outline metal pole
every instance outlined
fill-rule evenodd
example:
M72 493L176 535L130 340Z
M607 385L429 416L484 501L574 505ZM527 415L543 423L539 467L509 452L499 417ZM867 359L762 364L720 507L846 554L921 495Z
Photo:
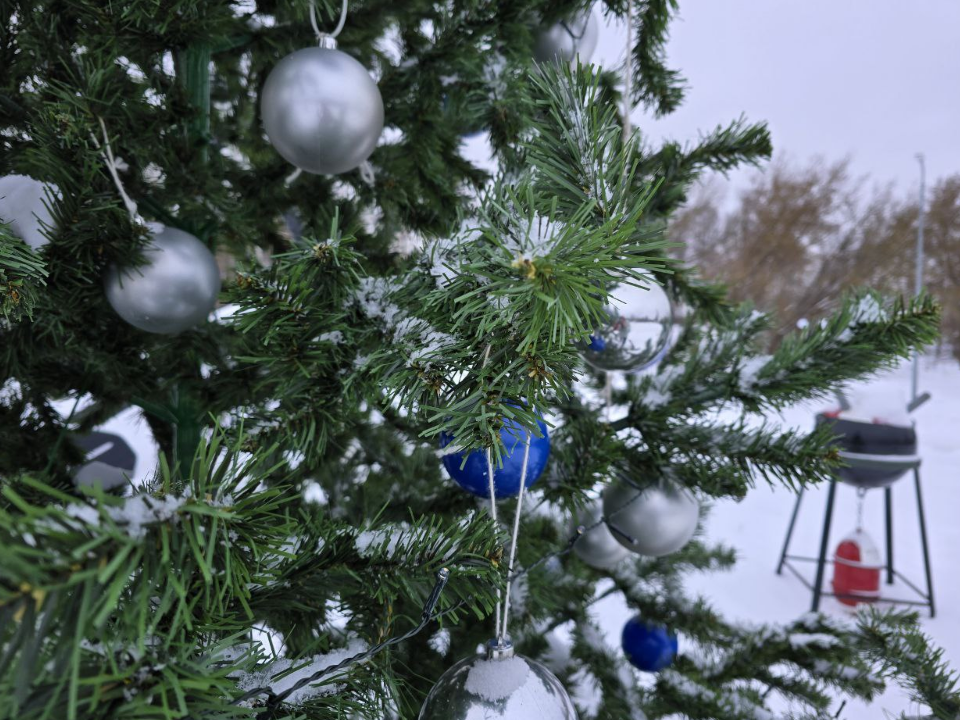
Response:
M925 200L925 162L923 153L918 153L916 157L920 166L920 182L918 228L916 247L915 278L915 295L919 297L923 288L924 244ZM915 401L918 396L919 368L919 351L915 351L913 360L912 375L912 389L911 402Z

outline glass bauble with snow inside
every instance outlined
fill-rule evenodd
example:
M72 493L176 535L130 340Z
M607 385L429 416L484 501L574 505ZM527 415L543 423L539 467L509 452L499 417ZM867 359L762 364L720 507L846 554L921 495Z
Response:
M219 269L213 254L200 240L183 230L154 223L151 227L151 241L143 250L144 264L130 267L111 266L104 279L107 300L120 317L138 329L157 334L176 334L204 322L215 307L221 285Z
M603 511L614 538L624 547L632 552L645 556L658 557L673 553L685 546L695 534L699 520L699 504L695 496L687 489L668 483L663 483L640 489L620 480L608 486L603 495Z
M599 24L592 9L543 28L539 31L534 48L534 57L539 62L552 62L575 63L578 57L580 62L586 64L590 59L598 43L599 33Z
M519 494L523 467L527 430L514 419L505 419L500 435L503 446L501 453L501 466L497 466L496 457L493 458L494 472L494 494L497 499L513 497ZM443 455L443 464L452 479L465 490L479 497L490 498L487 458L485 450L474 450L467 455L464 463L464 452L453 452ZM546 467L550 453L550 442L547 427L543 420L537 420L539 435L530 432L530 449L524 487L528 488L536 482ZM450 434L442 434L440 440L441 448L455 445L455 439Z
M485 654L464 659L454 665L439 678L426 699L419 715L420 720L577 720L575 708L564 687L552 672L539 662L515 654L511 645L505 640L499 645L492 640Z
M609 303L601 310L602 318L600 324L592 330L582 346L582 354L586 362L597 370L608 371L638 372L656 365L665 357L670 348L674 322L673 304L664 289L648 278L643 287L621 283L609 293Z
M584 530L573 545L573 551L580 560L592 567L602 570L609 570L618 564L630 554L628 550L617 541L605 522L601 522L603 511L599 501L575 513L570 533L576 533L581 526Z
M27 176L14 174L0 178L0 222L9 225L9 231L21 239L35 251L49 242L47 232L56 231L55 221L49 207L61 195L56 185L44 183Z
M307 172L317 174L339 174L355 169L368 159L376 147L384 126L384 106L378 86L364 66L351 56L337 49L335 40L324 35L320 46L298 50L285 57L271 70L263 87L260 106L264 130L271 144L290 163Z
M658 672L671 665L678 651L678 637L663 626L647 622L636 615L625 624L621 637L622 648L628 661L635 667L646 672Z

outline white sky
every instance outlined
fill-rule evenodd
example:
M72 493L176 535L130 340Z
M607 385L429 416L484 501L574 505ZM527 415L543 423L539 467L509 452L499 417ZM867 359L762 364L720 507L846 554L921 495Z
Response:
M672 115L656 121L635 110L634 122L654 140L664 137L685 141L743 114L751 121L768 121L777 155L784 153L801 162L818 155L830 160L851 156L856 174L867 174L878 183L895 181L903 191L918 186L917 151L926 153L929 180L960 172L960 0L680 0L680 15L673 22L667 51L670 67L681 70L690 85L684 105ZM625 28L605 26L593 61L615 69L624 56Z

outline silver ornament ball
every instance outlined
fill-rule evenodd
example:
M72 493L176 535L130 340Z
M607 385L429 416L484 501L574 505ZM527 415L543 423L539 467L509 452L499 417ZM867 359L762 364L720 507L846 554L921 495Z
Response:
M644 287L622 284L614 288L610 294L610 302L603 310L603 320L599 326L593 329L583 347L583 357L588 364L601 371L639 372L657 364L664 358L670 348L674 323L674 316L672 303L665 290L648 278Z
M598 502L581 511L575 516L571 532L576 532L577 527L582 526L588 528L576 541L573 546L574 553L586 564L597 569L608 570L614 567L630 554L628 550L619 543L605 523L596 524L602 516L602 505Z
M603 509L615 539L628 550L646 556L659 557L675 552L688 543L695 533L699 520L699 502L688 489L666 484L639 490L625 483L621 482L610 485L603 494Z
M0 221L9 225L9 230L21 239L35 251L49 242L44 229L56 230L54 220L48 206L61 195L56 185L44 183L27 176L19 175L8 175L0 179Z
M578 55L582 64L589 61L598 43L599 28L595 13L591 10L571 19L562 21L541 30L537 38L534 50L534 58L540 62L559 62L574 63Z
M218 266L212 252L194 236L180 229L152 224L152 241L144 250L145 265L120 269L115 265L110 268L105 279L105 290L108 301L121 318L141 330L161 334L176 334L204 322L215 306L221 284Z
M297 51L283 58L270 73L263 88L261 99L261 112L264 128L271 144L290 163L308 172L318 174L337 174L355 169L368 158L376 147L384 125L384 109L379 89L365 67L352 57L333 47L313 47Z
M486 654L461 660L442 675L430 692L419 714L419 720L577 720L576 711L565 689L553 673L542 664L515 654L509 643L499 646L491 642Z

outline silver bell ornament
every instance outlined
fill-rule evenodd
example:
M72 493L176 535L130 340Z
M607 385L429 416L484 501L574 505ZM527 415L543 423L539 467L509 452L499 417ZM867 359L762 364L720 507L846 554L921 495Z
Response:
M595 13L591 10L567 20L561 21L540 31L534 47L534 58L540 62L561 62L574 63L578 55L582 63L588 62L598 44L599 28Z
M384 107L379 89L365 67L354 58L337 49L335 40L325 35L321 46L298 50L282 59L270 73L264 85L261 97L261 112L264 128L271 144L289 162L307 172L318 174L339 174L355 169L368 158L376 147L384 125Z
M598 502L580 511L575 515L571 533L575 533L580 525L587 529L576 541L573 546L573 550L579 559L588 565L597 569L608 570L614 567L630 554L628 550L619 543L605 523L597 524L602 516L602 505Z
M203 322L215 307L221 284L219 269L211 251L194 236L180 229L151 223L152 241L144 250L145 265L121 269L114 265L109 269L105 279L105 290L108 301L121 318L141 330L161 334L176 334Z
M485 654L461 660L442 675L430 692L418 717L422 720L577 720L575 708L566 691L555 675L541 663L515 654L508 641L499 645L491 641Z
M624 482L619 482L608 486L603 495L603 508L614 537L619 543L632 552L646 556L659 557L675 552L687 544L696 532L699 519L699 502L689 490L669 484L656 485L640 490Z
M673 305L665 290L648 278L644 287L622 284L614 288L609 294L610 302L602 311L603 319L599 326L594 328L583 345L582 352L585 361L594 368L603 371L639 372L657 364L665 357L670 348L674 323Z
M53 218L48 206L55 199L61 197L57 185L43 183L28 176L18 175L8 175L0 179L0 222L8 224L11 232L26 242L32 249L37 250L49 242L44 232L44 225L51 230L56 230Z

